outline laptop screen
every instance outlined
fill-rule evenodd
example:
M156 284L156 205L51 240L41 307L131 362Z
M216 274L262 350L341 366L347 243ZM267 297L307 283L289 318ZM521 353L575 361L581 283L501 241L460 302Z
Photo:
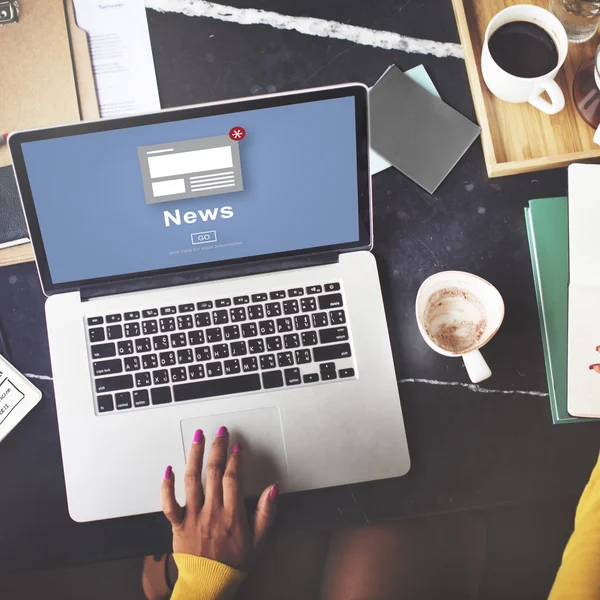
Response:
M316 249L356 245L360 240L356 97L352 95L273 106L94 131L23 142L20 148L52 285L109 278Z

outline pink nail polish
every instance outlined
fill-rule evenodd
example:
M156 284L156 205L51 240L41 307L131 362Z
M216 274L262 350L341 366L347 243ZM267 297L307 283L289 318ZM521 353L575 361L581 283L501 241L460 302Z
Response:
M167 480L171 478L172 470L172 466L169 465L166 469L164 476L164 479Z
M218 431L217 433L217 437L224 437L229 434L228 433L227 427L223 426L221 426Z
M241 444L237 443L233 446L232 453L240 452L242 449Z
M203 432L201 429L197 429L199 430L196 430L194 435L193 442L195 444L200 444L203 438Z
M277 483L273 485L269 493L269 498L271 502L275 502L277 498L279 490L279 482L277 482Z

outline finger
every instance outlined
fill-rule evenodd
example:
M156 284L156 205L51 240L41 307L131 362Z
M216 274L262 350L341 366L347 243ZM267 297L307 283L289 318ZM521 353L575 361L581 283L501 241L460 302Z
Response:
M279 482L265 489L259 499L253 522L253 545L256 551L260 551L265 546L269 531L276 515L276 502L279 489Z
M206 504L209 506L221 506L223 502L223 476L227 459L227 454L229 439L228 429L222 425L219 429L216 437L211 446L206 468Z
M186 502L186 509L195 514L199 513L204 503L204 495L201 477L202 473L205 438L201 429L196 430L189 452L184 479L185 486Z
M183 521L184 510L178 503L175 497L174 485L175 481L171 466L168 466L165 473L161 488L161 495L162 509L165 515L173 527L179 527Z
M241 479L243 463L243 454L241 445L237 442L233 448L228 460L223 479L223 504L225 508L231 511L239 511L244 508L242 484Z

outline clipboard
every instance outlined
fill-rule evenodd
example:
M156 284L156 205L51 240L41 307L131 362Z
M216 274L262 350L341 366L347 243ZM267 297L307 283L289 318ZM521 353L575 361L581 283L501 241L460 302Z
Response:
M28 0L20 3L19 22L0 26L0 133L100 118L88 41L87 33L76 25L73 0ZM12 264L34 260L31 243L0 250L0 267ZM9 148L5 145L0 148L0 166L10 165Z

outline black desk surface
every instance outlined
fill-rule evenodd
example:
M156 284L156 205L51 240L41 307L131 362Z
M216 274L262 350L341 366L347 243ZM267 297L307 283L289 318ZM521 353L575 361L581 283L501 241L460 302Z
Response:
M596 459L600 443L600 424L552 425L523 211L529 198L566 195L566 169L489 180L486 174L480 143L476 142L433 196L426 193L393 168L374 177L375 253L378 261L413 467L405 478L297 494L281 498L279 524L283 527L331 528L439 512L579 495ZM350 81L373 84L391 62L404 70L423 63L444 100L474 121L475 117L463 60L387 50L260 25L247 25L148 10L148 15L159 87L163 107ZM160 514L79 525L68 517L51 380L35 380L45 395L42 402L0 445L0 570L58 566L103 559L145 554L169 548L170 534ZM496 390L490 394L472 389L460 360L441 357L427 347L418 333L413 309L417 287L429 274L446 269L468 270L496 284L506 302L506 321L485 352L494 375L480 387ZM263 0L248 3L236 0L235 5L275 11L285 15L310 16L432 40L459 42L450 0L389 0L377 2ZM41 289L33 263L0 269L0 318L9 338L14 365L25 373L51 375Z

